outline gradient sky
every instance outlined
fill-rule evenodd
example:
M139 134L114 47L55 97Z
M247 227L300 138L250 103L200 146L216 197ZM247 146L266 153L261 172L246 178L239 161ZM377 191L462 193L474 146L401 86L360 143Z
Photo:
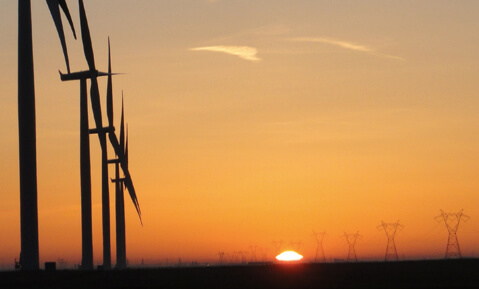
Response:
M147 262L218 260L218 252L249 251L250 245L267 250L269 259L273 254L272 240L303 242L300 252L308 259L314 258L315 245L312 231L327 231L324 248L327 259L346 258L348 251L343 232L362 234L356 249L359 258L383 258L387 236L376 228L382 221L403 223L404 229L395 237L399 255L406 258L443 257L448 237L445 225L433 220L441 211L456 212L462 209L471 219L461 224L458 234L463 255L473 256L479 241L479 119L477 112L479 105L479 1L424 1L220 0L142 0L84 1L92 35L97 68L107 70L107 36L111 38L113 71L127 73L114 78L115 120L118 124L122 89L125 97L126 119L129 125L130 168L143 214L142 228L129 198L126 202L127 255L130 263ZM61 83L57 70L66 71L59 40L45 1L32 1L36 90L40 262L63 258L72 264L81 262L79 146L79 83ZM0 154L0 263L11 265L19 255L20 245L17 92L17 0L0 3L0 121L3 125ZM96 137L92 137L94 262L101 263L100 147ZM72 71L87 69L81 45L66 29ZM67 1L76 27L79 31L78 1ZM105 107L106 79L99 81ZM112 257L115 264L115 234L112 229ZM111 206L115 205L111 185ZM258 248L257 259L263 258Z

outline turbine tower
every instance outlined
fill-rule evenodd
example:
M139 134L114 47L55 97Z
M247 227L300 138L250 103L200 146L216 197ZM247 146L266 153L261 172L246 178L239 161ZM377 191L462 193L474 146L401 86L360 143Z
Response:
M458 240L457 235L457 231L461 220L467 221L471 218L463 213L463 210L461 210L457 213L446 213L441 209L441 214L434 219L438 222L444 221L445 224L449 233L447 246L446 248L445 259L454 258L460 258L462 257Z
M356 262L357 262L357 257L355 249L356 241L362 237L359 233L359 232L354 233L356 234L351 234L345 233L344 235L349 247L347 262L349 262L352 260Z
M81 209L82 243L82 254L81 269L86 270L93 270L92 219L91 174L90 152L89 131L88 110L87 87L87 79L91 79L92 77L89 71L74 73L66 74L61 74L61 81L80 80L80 167L81 189Z
M82 235L82 257L81 268L85 270L93 270L93 256L92 233L92 219L91 174L90 151L90 144L89 137L90 131L89 126L88 113L87 80L102 76L108 75L107 73L96 71L82 71L65 74L59 73L62 81L80 80L80 167L81 189L81 201Z
M388 241L387 239L387 244L385 256L385 261L398 261L398 256L394 239L396 234L398 230L402 230L404 227L403 225L399 224L399 220L395 223L384 223L382 220L382 224L378 226L378 230L383 230L386 234Z
M315 256L315 262L318 262L318 254L320 258L320 259L322 262L326 262L326 260L323 248L323 241L326 234L325 232L317 232L313 231L313 235L317 243L317 246Z
M18 0L18 117L19 139L19 168L20 190L20 224L21 244L20 263L23 270L39 270L38 215L37 188L36 147L36 126L35 103L34 72L32 30L31 0ZM61 21L59 5L69 21L75 36L75 34L68 8L64 0L47 0L47 2L59 35L68 69L69 69L69 64L63 29Z

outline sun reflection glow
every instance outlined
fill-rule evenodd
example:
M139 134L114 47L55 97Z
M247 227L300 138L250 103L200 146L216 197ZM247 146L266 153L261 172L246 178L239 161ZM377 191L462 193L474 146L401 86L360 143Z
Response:
M277 260L282 261L298 261L302 259L303 257L303 256L293 251L286 251L276 256L276 258Z

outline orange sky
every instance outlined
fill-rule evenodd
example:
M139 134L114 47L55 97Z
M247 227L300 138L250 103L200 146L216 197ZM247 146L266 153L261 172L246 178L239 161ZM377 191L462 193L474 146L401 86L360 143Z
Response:
M313 259L316 246L312 231L327 231L324 248L327 259L345 259L349 250L342 234L359 232L363 236L355 248L360 259L383 258L387 236L376 228L382 222L400 222L405 228L395 237L399 255L404 258L443 257L447 240L446 226L433 220L441 211L456 212L462 209L471 219L461 224L458 234L463 255L474 256L479 239L479 179L475 176L479 170L478 66L479 1L374 1L204 0L162 1L85 1L98 68L107 70L107 36L111 37L113 70L127 73L114 78L115 116L118 124L122 89L125 95L126 114L130 135L130 168L143 214L142 228L129 198L126 203L127 256L131 263L178 261L217 261L219 250L231 254L257 246L256 258L260 259L266 249L269 260L273 255L272 240L303 242L300 252L308 260ZM61 83L57 70L66 71L59 41L45 1L32 1L36 87L40 262L65 258L70 264L81 263L79 159L79 115L78 82ZM17 96L17 1L4 1L0 10L0 120L3 124L0 155L0 197L0 264L12 265L20 250ZM97 138L91 138L93 187L94 257L97 264L101 262L100 150ZM80 41L67 34L72 70L87 69ZM79 31L78 2L67 1L76 26ZM105 106L106 80L100 83ZM112 229L112 257L115 264L115 241ZM114 203L111 185L111 208Z

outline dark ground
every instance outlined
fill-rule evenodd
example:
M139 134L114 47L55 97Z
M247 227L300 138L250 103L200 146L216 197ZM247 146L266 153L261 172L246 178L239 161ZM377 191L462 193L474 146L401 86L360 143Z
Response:
M0 288L151 288L203 288L207 289L224 288L377 288L479 288L479 259L462 259L458 260L441 260L386 262L349 263L301 264L263 264L243 266L225 266L137 269L102 271L76 271L70 270L47 272L43 271L33 272L0 272Z

